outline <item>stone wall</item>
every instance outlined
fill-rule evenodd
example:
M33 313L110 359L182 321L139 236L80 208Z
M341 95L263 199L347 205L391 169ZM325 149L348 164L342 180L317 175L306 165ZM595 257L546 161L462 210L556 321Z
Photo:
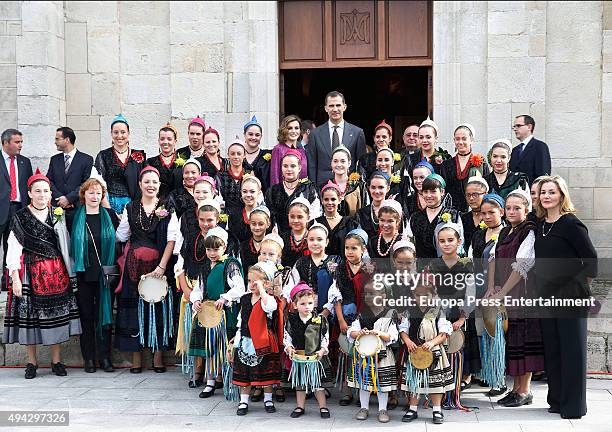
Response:
M242 131L242 126L255 113L267 132L262 143L270 147L274 144L279 108L277 32L276 2L156 2L79 1L33 2L0 3L0 119L6 127L17 127L25 133L24 155L33 158L34 164L46 170L48 159L56 150L52 143L56 127L66 124L76 130L78 147L92 155L110 145L110 120L121 111L131 123L131 144L136 148L143 148L151 155L158 153L157 132L164 123L171 120L179 129L179 146L186 145L187 120L198 114L220 132L223 144Z

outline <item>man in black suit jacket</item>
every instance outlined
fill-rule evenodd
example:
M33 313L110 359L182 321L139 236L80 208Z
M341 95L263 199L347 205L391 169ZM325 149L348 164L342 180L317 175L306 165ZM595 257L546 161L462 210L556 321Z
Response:
M529 114L516 117L513 128L516 137L520 142L512 151L509 168L514 172L523 172L528 176L530 185L537 177L551 174L551 160L548 146L544 142L533 137L533 133L535 128L535 121Z
M325 110L329 117L329 121L318 127L311 132L306 150L308 157L308 178L320 188L333 177L331 166L331 158L333 150L341 144L348 148L351 154L351 165L350 170L354 171L356 162L366 151L365 135L362 129L345 121L343 116L347 107L343 94L333 90L325 96Z
M0 236L2 239L3 250L2 273L2 290L6 287L8 280L5 273L6 259L7 243L10 230L10 223L16 211L28 205L30 201L28 193L27 181L33 174L30 159L20 155L23 143L23 136L21 132L15 129L7 129L1 134L2 148L2 163L0 163ZM15 183L16 189L14 191L11 182L11 171L14 171Z
M92 156L79 151L75 147L76 137L74 131L68 127L61 127L56 130L55 143L57 150L62 152L51 157L47 176L51 182L52 200L53 204L63 208L66 212L66 220L69 231L70 230L75 209L79 204L79 192L81 184L87 180L90 176L93 164L93 160Z

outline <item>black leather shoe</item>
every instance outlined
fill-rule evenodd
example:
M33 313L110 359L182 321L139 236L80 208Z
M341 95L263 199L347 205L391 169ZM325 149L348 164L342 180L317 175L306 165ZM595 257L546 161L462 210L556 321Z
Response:
M418 418L418 415L416 411L410 409L403 415L402 420L402 422L410 422Z
M96 371L96 369L95 364L93 360L85 360L84 365L84 371L87 373L95 373Z
M497 401L497 404L502 405L503 405L514 399L514 398L516 394L514 391L510 391L503 397Z
M103 358L100 362L100 368L106 372L114 372L115 370L113 365L110 359L108 358Z
M433 414L432 421L433 419L433 424L443 424L444 420L444 416L443 413L438 411L434 411Z
M322 408L320 408L320 417L324 419L329 419L330 417L330 412L328 408L324 407Z
M239 405L239 406L236 413L239 416L243 416L247 414L248 410L248 404L243 402L242 401Z
M275 413L276 411L276 409L274 405L274 402L270 401L266 401L265 403L264 401L264 406L266 413Z
M130 369L130 373L134 374L138 374L142 373L142 367L133 367L131 368Z
M290 417L293 418L298 418L304 414L305 412L304 408L298 407L297 407L291 412Z
M556 407L549 407L547 411L550 413L560 414L560 409Z
M503 394L507 391L507 388L508 387L504 386L500 388L492 388L485 394L490 397L494 397L499 396Z
M353 397L349 395L345 395L340 399L339 404L341 406L350 406L353 401Z
M32 379L36 377L37 375L37 370L38 366L31 363L28 363L26 366L25 375L25 379Z
M67 372L65 366L60 362L56 363L52 363L52 372L57 376L67 376Z
M526 395L523 396L517 393L516 392L514 398L510 400L506 403L503 405L506 407L518 407L524 405L530 405L533 401L533 395L530 393Z
M165 373L167 370L165 366L154 366L153 368L156 374L157 373Z
M200 392L199 397L200 398L208 398L214 395L215 391L215 387L207 384L204 390Z

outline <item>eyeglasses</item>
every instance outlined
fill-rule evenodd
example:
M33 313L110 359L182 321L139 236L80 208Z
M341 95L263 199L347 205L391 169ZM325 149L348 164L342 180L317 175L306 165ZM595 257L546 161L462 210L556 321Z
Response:
M406 133L405 136L414 137L418 137L418 133Z
M484 195L484 193L466 193L466 197L469 198L477 198L482 195Z
M517 129L521 127L527 125L525 124L515 124L514 123L513 128Z

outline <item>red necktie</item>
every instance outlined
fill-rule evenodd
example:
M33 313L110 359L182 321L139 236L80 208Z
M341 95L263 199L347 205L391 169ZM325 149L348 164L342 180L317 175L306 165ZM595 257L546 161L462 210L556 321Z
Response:
M11 189L10 200L14 202L17 198L17 180L15 164L15 156L10 156L11 163L10 166L10 179Z

